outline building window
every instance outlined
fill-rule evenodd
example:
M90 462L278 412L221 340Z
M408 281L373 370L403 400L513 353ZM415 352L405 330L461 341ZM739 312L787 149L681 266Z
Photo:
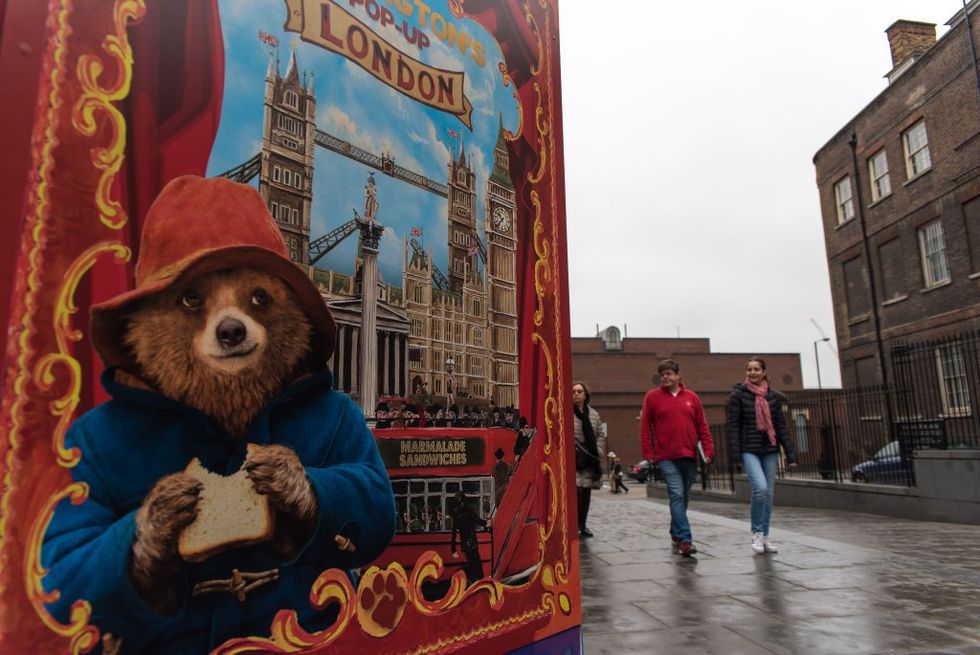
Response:
M298 97L296 93L292 90L288 90L284 92L283 102L284 104L293 108L296 108L298 104Z
M273 165L273 181L278 182L281 180L281 169L279 165Z
M292 139L285 137L280 137L280 143L285 146L295 150L299 150L299 143Z
M906 160L907 177L911 179L931 168L931 160L928 148L928 140L924 121L920 121L903 134L903 142Z
M423 290L421 284L415 283L413 286L413 301L417 303L423 303Z
M856 257L843 264L843 273L845 288L845 298L847 305L847 316L852 321L864 317L870 311L870 296L865 279L865 267L861 257Z
M834 185L834 189L838 224L842 224L854 218L854 208L853 204L851 183L849 177L845 177Z
M935 352L938 374L941 381L941 392L944 415L949 416L971 416L971 405L966 367L966 362L960 343L950 343L936 348Z
M295 226L299 226L299 215L297 209L291 209L291 224Z
M442 340L442 321L437 319L433 319L432 323L432 327L433 333L432 338L435 340ZM435 361L439 361L438 359Z
M887 301L901 296L903 288L902 276L906 266L901 257L901 238L895 238L878 247L879 267L882 273L881 278L883 300Z
M279 113L277 116L277 127L295 135L299 133L299 124L297 120Z
M409 368L412 370L422 370L422 351L417 348L409 348L408 355Z
M278 217L278 212L279 204L275 201L270 201L270 212L273 217L276 218Z
M972 268L972 272L980 272L980 196L970 200L963 205L963 213Z
M950 281L950 275L946 255L946 249L941 221L937 219L918 229L920 252L922 264L924 280L927 289Z
M418 318L411 318L411 325L412 335L418 337L424 336L424 325L422 319Z
M869 159L869 170L871 181L871 190L872 200L876 202L890 195L891 191L887 157L885 150L883 148Z
M473 328L473 345L479 347L483 347L483 330L480 328Z

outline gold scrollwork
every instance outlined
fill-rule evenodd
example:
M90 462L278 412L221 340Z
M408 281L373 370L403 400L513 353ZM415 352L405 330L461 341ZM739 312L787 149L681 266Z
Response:
M271 628L271 638L248 637L232 639L212 651L212 655L254 655L274 653L281 654L302 652L311 649L327 646L343 634L355 615L355 601L356 593L347 572L337 569L329 569L321 574L313 584L310 595L310 599L315 608L321 609L331 602L336 601L339 605L339 616L331 626L321 631L310 633L300 626L296 612L292 610L281 610L274 616Z
M531 29L536 41L538 54L537 58L538 64L536 68L532 65L530 68L530 72L533 77L538 77L542 70L544 55L544 49L537 25L532 14L529 2L524 2L524 8L525 18Z
M518 128L515 133L505 128L503 132L505 140L513 142L517 140L519 135L523 129L524 121L523 104L519 101L516 88L512 96L517 99L516 106L518 114ZM501 75L503 87L509 87L514 85L513 79L508 72L504 62L498 62L498 70Z
M58 420L53 437L53 445L58 465L69 468L73 467L80 461L81 455L77 448L65 449L64 438L80 399L82 373L80 363L69 354L70 343L82 340L82 332L71 328L71 318L78 310L74 300L77 286L103 253L111 253L122 263L128 261L131 255L130 249L122 244L102 242L95 244L82 253L66 270L54 304L54 322L53 329L58 351L40 358L35 368L36 383L41 390L48 391L56 381L55 368L60 366L67 370L68 390L62 397L50 403L50 411Z
M531 199L535 212L532 237L534 250L537 257L534 266L534 277L536 301L536 307L533 317L534 325L540 327L543 321L544 313L544 297L547 283L551 282L551 270L549 266L550 250L550 245L544 235L544 228L541 218L541 204L537 191L531 191Z
M140 19L145 13L144 0L118 0L114 10L114 21L115 33L106 36L102 43L102 49L116 64L118 75L101 87L99 83L105 68L103 61L98 55L88 54L79 57L76 72L82 91L72 110L72 126L84 136L94 136L99 125L95 115L98 110L108 115L111 134L108 145L93 148L91 152L92 162L95 168L102 171L97 187L95 199L100 215L100 222L112 229L120 229L127 223L127 216L121 205L110 196L115 178L121 167L125 156L126 122L122 114L112 103L124 99L129 92L132 79L133 54L126 35L127 22Z
M60 591L56 589L46 592L43 587L42 580L48 572L41 563L41 551L44 535L53 517L55 507L65 498L69 498L72 504L77 505L85 501L88 497L89 489L86 483L74 482L49 498L34 520L29 533L24 563L26 588L27 595L37 614L45 625L56 634L69 639L70 652L74 655L89 651L97 644L99 637L99 629L88 624L92 611L90 603L84 600L77 600L71 605L69 625L60 623L45 609L45 604L54 602L60 599Z
M540 140L539 147L540 163L538 171L528 175L528 181L533 184L537 184L543 179L548 167L548 147L550 143L550 122L544 118L545 110L542 100L541 86L536 82L533 86L537 99L536 109L535 110L536 124Z

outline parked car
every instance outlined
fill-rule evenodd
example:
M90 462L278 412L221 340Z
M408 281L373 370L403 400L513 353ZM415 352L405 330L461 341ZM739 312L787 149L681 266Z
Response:
M625 474L640 483L646 483L652 476L654 480L663 480L663 476L661 475L659 466L657 464L644 459L629 467Z
M875 453L870 460L861 463L853 467L851 471L851 479L855 482L879 482L895 484L906 484L909 475L911 464L908 457L903 455L898 441L892 441Z

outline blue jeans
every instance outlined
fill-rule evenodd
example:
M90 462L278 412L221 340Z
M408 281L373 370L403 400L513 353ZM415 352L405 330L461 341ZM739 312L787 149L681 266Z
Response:
M697 469L696 461L692 459L673 459L659 461L661 471L665 479L668 493L671 516L670 534L679 541L692 541L692 534L690 524L687 517L687 509L690 489L693 483Z
M751 487L751 529L753 533L758 532L768 536L773 505L775 477L779 454L775 452L763 455L742 452L742 458L743 468L749 480Z

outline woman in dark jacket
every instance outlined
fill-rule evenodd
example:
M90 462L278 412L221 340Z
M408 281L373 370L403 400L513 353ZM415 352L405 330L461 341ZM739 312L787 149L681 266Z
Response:
M775 476L781 445L785 453L788 469L797 467L796 451L789 437L782 409L783 394L770 387L764 360L754 356L746 365L746 379L735 385L731 393L727 408L727 431L732 463L741 462L752 488L751 509L752 548L756 553L777 552L777 548L768 537L773 503Z

